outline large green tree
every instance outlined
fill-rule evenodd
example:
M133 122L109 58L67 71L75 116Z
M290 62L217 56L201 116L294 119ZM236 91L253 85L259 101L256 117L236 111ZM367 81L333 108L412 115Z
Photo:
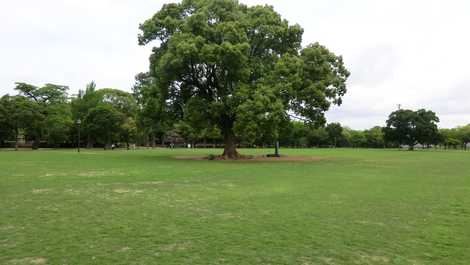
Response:
M135 119L131 117L125 117L120 127L119 136L120 134L120 141L126 143L127 150L128 149L130 149L130 143L133 142L134 144L137 137L137 125Z
M366 136L364 131L356 130L351 129L347 127L343 127L342 136L347 146L353 147L354 148L367 146L367 141Z
M90 110L84 120L85 128L98 142L103 143L106 149L110 144L119 140L120 133L122 129L125 119L124 115L111 105L107 104L101 104Z
M71 102L72 116L75 123L79 120L83 123L83 126L80 126L81 134L84 138L87 144L87 148L92 148L94 144L95 139L91 133L85 123L85 119L89 112L94 108L100 104L101 100L100 96L96 91L96 83L93 81L86 85L86 87L84 90L80 89L76 97L72 98Z
M324 113L333 104L341 104L342 97L346 92L346 79L350 75L343 64L342 57L336 55L317 43L301 47L303 29L298 25L291 25L269 6L255 6L249 7L234 0L184 0L180 3L166 4L151 18L140 25L139 44L144 45L156 40L150 60L150 70L148 75L155 79L155 93L150 96L159 98L153 102L160 105L155 107L155 112L170 113L161 117L171 117L172 122L184 121L189 124L210 128L214 126L220 130L223 136L225 146L223 156L230 159L239 157L236 147L237 140L254 138L271 134L273 138L278 138L280 125L291 115L300 116L317 125L325 123Z
M149 73L141 73L136 76L136 81L133 87L133 94L136 100L137 106L136 124L139 129L141 140L147 144L155 146L157 138L163 141L165 134L168 134L172 126L171 121L175 120L169 111L165 111L164 97L160 95L161 90L159 90L156 82L156 78L152 77Z
M385 146L383 129L380 126L376 126L368 130L365 130L364 133L366 143L365 143L367 147L379 148L383 148Z
M15 98L8 95L6 95L0 98L0 146L6 141L15 139L15 135L18 130L16 125L17 121L15 118L17 107L15 103Z
M29 101L28 108L29 114L24 117L28 119L23 121L25 125L24 128L25 136L33 141L32 149L37 149L42 139L53 139L53 143L64 141L66 137L61 137L66 134L70 124L71 124L69 106L67 100L67 93L68 87L54 84L46 84L41 87L19 82L17 83L15 88L19 93L19 95L24 97Z
M467 124L469 125L458 127L456 128L457 132L457 136L460 141L461 141L462 145L462 146L466 151L468 143L470 143L470 124Z
M135 99L130 93L116 89L105 88L103 89L96 89L96 84L92 82L87 85L85 90L80 90L77 97L72 100L72 109L73 117L75 121L79 119L83 121L82 126L82 132L87 142L87 147L92 148L97 141L103 144L108 144L112 141L123 140L127 145L135 139L136 135L136 117L137 107ZM110 117L112 121L117 123L110 126L109 121L104 121L105 117ZM108 129L113 129L113 132L107 132Z
M331 123L326 126L326 131L327 131L330 143L332 145L335 147L336 147L338 143L341 139L343 135L343 133L342 135L343 129L340 123Z
M38 116L37 103L36 103L21 95L13 96L5 95L0 100L0 141L5 140L15 141L15 150L18 150L18 142L20 135L24 135L27 131L31 131L32 125L36 124L35 120Z
M443 128L439 130L440 139L440 143L442 146L443 144L445 149L450 148L456 148L462 144L461 138L459 132L457 128L447 129L449 128Z
M439 119L434 112L423 109L416 111L402 109L391 113L387 121L387 125L383 130L385 139L390 142L393 142L400 145L408 145L409 149L413 150L415 145L419 143L425 145L436 143L439 141L439 131L437 125Z

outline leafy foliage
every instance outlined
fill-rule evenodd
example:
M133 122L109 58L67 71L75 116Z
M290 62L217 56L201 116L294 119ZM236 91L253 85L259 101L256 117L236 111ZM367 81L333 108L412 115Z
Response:
M439 139L441 144L445 146L446 148L449 147L457 148L459 146L464 147L462 148L467 149L467 147L470 142L470 123L469 125L463 126L458 127L450 129L441 129L440 132L440 137Z
M6 140L10 140L14 137L16 126L15 128L16 119L11 115L15 113L16 107L13 100L14 98L8 95L4 95L0 100L0 144Z
M118 140L118 133L121 127L120 126L123 122L124 118L122 114L117 110L110 105L106 104L102 104L90 110L85 119L85 127L91 134L95 136L97 140L103 143L108 144Z
M415 145L419 143L425 145L437 143L439 139L439 133L437 125L439 119L434 112L421 109L417 111L407 110L402 109L391 113L387 122L387 126L384 130L386 140L400 144L404 144L409 146L411 151Z
M83 121L82 130L89 147L93 146L96 142L106 145L115 142L121 141L128 143L134 141L137 135L136 115L137 111L137 106L136 101L131 94L120 90L107 88L97 90L94 82L89 83L84 91L80 91L77 97L73 99L71 103L72 107L72 112L75 120L79 119Z
M28 114L23 116L23 121L25 136L33 141L33 149L39 148L40 143L43 138L49 139L53 143L58 143L65 140L68 128L71 123L70 116L66 114L70 111L70 107L67 103L67 93L68 87L59 85L47 84L42 87L38 87L27 83L16 83L15 89L18 91L20 96L24 96L29 102L23 105L23 112Z
M341 99L346 91L345 83L349 73L345 68L341 57L335 55L317 43L302 49L301 44L303 29L298 25L291 25L269 6L259 6L249 7L232 0L184 0L181 4L165 4L160 11L140 25L141 33L138 38L142 46L156 39L159 45L152 50L150 72L139 77L144 77L139 90L143 103L143 108L154 125L156 119L150 115L148 107L154 105L153 111L162 115L158 119L172 118L170 124L176 124L182 121L198 130L205 128L217 127L224 136L225 146L224 156L237 157L234 145L237 139L251 140L257 137L278 138L282 123L289 119L288 113L299 115L318 125L325 123L324 112L333 104L341 104Z
M331 141L330 143L334 146L336 147L338 140L340 140L342 136L343 129L340 123L331 123L326 126L326 130Z

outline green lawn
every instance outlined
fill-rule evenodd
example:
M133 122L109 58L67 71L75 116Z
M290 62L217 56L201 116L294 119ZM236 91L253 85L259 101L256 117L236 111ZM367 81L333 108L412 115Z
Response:
M212 161L178 160L173 157L222 152L218 150L158 150L116 151L84 150L79 154L72 150L14 151L0 151L0 264L303 264L470 264L470 153L454 151L420 151L329 149L282 150L285 154L317 156L325 159L318 161L288 162ZM267 153L273 150L241 150L244 154Z

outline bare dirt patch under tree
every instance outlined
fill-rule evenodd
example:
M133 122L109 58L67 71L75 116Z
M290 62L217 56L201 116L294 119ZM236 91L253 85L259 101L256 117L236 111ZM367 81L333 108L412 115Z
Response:
M240 155L238 159L234 159L237 161L268 161L272 162L279 161L316 161L325 160L325 157L305 156L288 156L272 157L265 155L259 155L255 156L251 155ZM223 156L218 156L210 155L208 156L175 156L174 158L178 160L215 160L219 161L228 160Z

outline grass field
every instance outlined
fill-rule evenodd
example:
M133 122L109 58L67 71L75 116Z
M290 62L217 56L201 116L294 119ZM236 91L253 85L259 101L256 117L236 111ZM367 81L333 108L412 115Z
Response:
M0 151L0 264L303 264L470 264L470 152L419 151L331 149L282 150L286 154L322 157L320 161L278 162L177 160L173 157L217 153L221 150L174 150L158 149L137 151L83 151L79 154L72 150L14 151ZM268 150L241 150L245 154L268 153Z

